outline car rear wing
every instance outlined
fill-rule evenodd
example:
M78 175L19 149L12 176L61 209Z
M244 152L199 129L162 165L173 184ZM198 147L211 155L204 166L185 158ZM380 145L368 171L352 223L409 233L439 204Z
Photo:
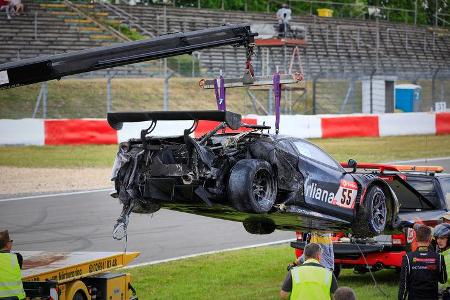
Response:
M362 169L379 170L382 174L384 171L401 172L413 172L436 173L440 173L445 169L441 166L425 166L403 165L392 165L388 164L366 163L357 163L357 169ZM340 162L341 166L345 168L349 168L348 163L346 162Z
M163 111L141 112L123 112L107 113L107 121L112 128L119 130L122 128L124 122L134 122L151 121L155 123L160 120L166 121L169 120L175 121L176 120L192 120L196 122L200 120L207 120L212 121L225 122L227 126L234 130L241 128L241 115L233 112L225 111L208 110L206 111Z

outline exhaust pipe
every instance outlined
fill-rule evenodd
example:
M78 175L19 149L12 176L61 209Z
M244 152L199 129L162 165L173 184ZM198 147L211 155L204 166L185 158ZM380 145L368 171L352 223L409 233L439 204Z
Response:
M184 174L186 175L182 175L181 179L182 179L183 184L187 184L186 185L192 184L192 183L194 179L192 175L190 174Z

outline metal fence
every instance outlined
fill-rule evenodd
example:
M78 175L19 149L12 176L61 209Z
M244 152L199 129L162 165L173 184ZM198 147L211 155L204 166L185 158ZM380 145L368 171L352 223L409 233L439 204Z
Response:
M6 90L0 92L0 119L32 118L104 118L109 111L180 110L192 110L217 109L213 90L203 90L198 87L198 78L173 78L168 81L167 96L165 100L164 78L120 78L112 77L104 79L87 78L83 79L71 78L58 81L52 81L47 84L38 84ZM346 80L319 79L315 83L309 79L306 83L306 90L283 90L282 95L281 110L282 114L334 114L357 113L363 112L363 82L357 78ZM259 90L238 88L227 90L227 109L243 114L257 114L262 115L274 113L272 92L270 88ZM447 108L450 108L450 79L436 79L433 84L432 79L421 79L414 82L409 81L397 80L395 84L414 83L421 87L422 95L417 111L430 111L434 110L436 102L444 102Z

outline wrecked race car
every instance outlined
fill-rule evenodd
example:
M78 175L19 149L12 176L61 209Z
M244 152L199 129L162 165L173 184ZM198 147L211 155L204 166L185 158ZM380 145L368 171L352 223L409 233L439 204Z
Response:
M289 230L317 230L334 231L351 230L355 236L367 237L377 235L387 229L395 227L399 207L397 198L391 188L380 177L370 174L355 174L356 162L349 160L349 166L354 171L347 171L330 156L318 147L303 139L269 134L270 126L243 124L240 115L231 112L215 111L178 111L174 112L146 112L108 113L108 122L114 129L120 129L124 122L137 122L150 121L150 127L141 131L140 137L120 144L113 170L116 191L111 195L120 199L123 209L114 230L114 237L121 240L125 235L130 213L154 213L162 207L169 209L217 218L242 222L247 232L255 234L270 234L276 229ZM149 136L159 120L193 120L192 128L184 130L184 135L163 137ZM198 138L190 137L200 120L219 121L218 125L211 131ZM226 133L225 129L240 131Z

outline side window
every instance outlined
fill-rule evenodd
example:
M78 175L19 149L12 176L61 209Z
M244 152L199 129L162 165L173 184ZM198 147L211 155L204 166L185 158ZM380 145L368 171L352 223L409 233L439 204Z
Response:
M429 178L415 178L411 176L407 176L407 182L416 190L431 202L435 205L439 206L437 194L435 186L433 180L435 179L431 177Z
M322 150L314 145L304 141L298 140L297 140L293 142L298 151L301 155L306 157L320 162L324 164L333 168L337 168L340 169L340 165L330 156Z
M447 207L448 208L450 208L450 178L443 178L445 179L440 179L441 186L443 194L444 195Z

